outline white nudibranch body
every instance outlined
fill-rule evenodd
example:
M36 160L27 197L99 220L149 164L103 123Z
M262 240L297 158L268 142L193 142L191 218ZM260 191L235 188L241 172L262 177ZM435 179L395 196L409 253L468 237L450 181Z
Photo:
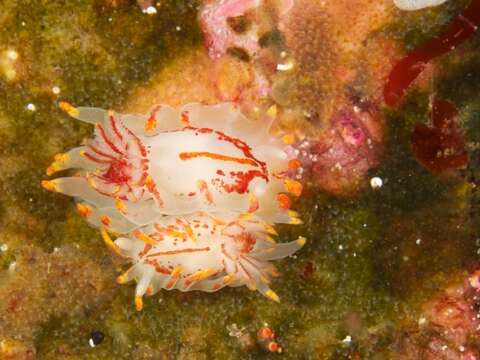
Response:
M395 5L400 9L402 10L409 11L413 11L418 10L429 7L437 6L442 4L446 2L448 0L394 0Z
M266 285L275 268L268 261L287 256L296 251L300 242L276 245L266 234L273 231L272 223L300 223L298 215L290 209L290 195L299 196L302 190L301 184L288 178L287 174L297 162L286 155L283 143L269 135L270 121L250 121L230 103L215 105L190 104L178 109L165 106L154 107L149 115L120 114L96 108L76 107L61 102L61 107L75 118L95 125L94 136L79 147L58 155L47 171L48 176L65 169L76 169L75 175L42 182L44 188L76 197L78 212L94 225L101 228L104 240L118 254L129 258L135 264L123 279L137 279L137 308L143 294L155 292L161 288L173 289L214 291L224 286L246 285L273 299L278 298ZM108 232L125 235L114 241L110 239ZM197 249L190 253L188 249Z
M132 279L137 279L136 296L137 307L145 293L151 295L162 289L177 289L182 291L197 290L213 292L227 286L235 287L245 285L253 290L257 290L272 300L278 301L278 297L269 287L270 278L277 275L277 269L268 261L287 257L302 247L305 240L301 238L289 243L277 244L268 234L273 230L262 221L254 217L244 218L232 213L220 213L212 215L202 213L182 216L163 216L150 225L137 229L126 237L120 237L115 240L114 245L120 254L131 259L134 265L117 279L121 284Z

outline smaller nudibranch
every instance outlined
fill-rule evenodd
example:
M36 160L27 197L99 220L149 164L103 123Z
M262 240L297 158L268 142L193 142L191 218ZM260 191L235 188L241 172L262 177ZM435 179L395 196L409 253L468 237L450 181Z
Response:
M271 300L279 301L279 297L269 286L270 278L278 275L276 267L268 261L284 258L293 254L305 244L304 237L288 243L276 243L269 235L276 235L274 228L252 215L248 216L226 213L207 214L202 212L184 216L161 216L153 223L135 230L124 237L120 237L113 241L103 229L104 241L119 255L129 259L134 265L117 279L120 284L136 279L135 303L138 310L142 309L142 298L144 294L153 295L161 289L177 289L181 291L199 290L209 292L213 292L227 286L236 287L245 285L252 290L257 290Z
M76 108L66 103L59 104L72 117L95 125L94 137L86 141L84 145L56 156L54 162L47 170L48 175L67 169L78 169L74 176L55 179L41 183L47 189L76 197L79 201L79 210L93 225L106 227L110 231L125 233L139 226L149 224L160 215L173 215L191 213L198 211L216 212L227 211L255 214L270 223L300 223L297 214L289 209L291 203L290 196L299 196L302 189L300 183L288 178L288 172L294 162L284 150L286 145L269 134L270 121L254 121L247 119L231 102L210 106L199 104L189 104L177 110L168 106L155 106L148 115L120 114L102 109L83 107Z

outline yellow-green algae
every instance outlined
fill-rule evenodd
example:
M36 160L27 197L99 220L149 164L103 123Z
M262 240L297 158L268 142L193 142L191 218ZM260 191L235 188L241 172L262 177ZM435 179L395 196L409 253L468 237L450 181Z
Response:
M105 107L120 107L137 86L143 86L166 65L188 49L200 46L200 36L196 21L197 1L161 1L157 16L143 15L132 1L92 1L4 0L0 6L0 51L14 49L18 54L16 79L0 79L0 243L7 245L0 254L2 269L0 280L0 341L13 347L35 348L37 359L256 359L280 357L286 359L350 359L358 353L362 359L396 359L392 338L403 325L416 320L423 303L448 282L449 274L476 260L475 234L478 229L478 216L472 218L470 210L479 205L468 202L473 191L462 177L446 179L433 176L415 162L409 149L409 135L414 123L427 119L429 94L414 91L400 110L387 112L388 133L383 164L371 174L379 176L386 182L381 190L368 190L352 199L336 199L309 191L298 207L305 221L301 227L280 227L280 242L301 235L308 237L308 244L294 257L278 262L283 276L272 284L283 300L275 304L246 289L226 289L214 294L198 293L163 292L145 300L144 311L136 312L132 303L133 287L116 285L113 278L122 265L104 247L96 230L90 228L75 212L71 199L42 190L39 185L54 154L78 144L91 130L88 126L70 120L57 109L57 97L79 104ZM450 70L438 87L443 95L461 93L462 113L467 128L478 129L478 83L465 82L463 62L455 62L453 56L445 65ZM268 354L259 348L243 349L237 338L229 336L227 327L235 323L253 336L265 322L272 326L283 349L282 355ZM397 35L413 47L419 40L410 37L425 22L411 15L393 26ZM453 5L431 10L428 20L436 22L421 37L426 38L454 15ZM88 338L93 330L102 331L106 337L103 343L94 348L89 347ZM478 42L470 45L472 68L479 69ZM18 293L23 307L13 315L11 298ZM355 331L345 321L352 316L361 318L361 328ZM311 275L303 276L307 262L315 268ZM55 85L62 90L58 96L51 92ZM27 109L28 103L35 105L35 112ZM352 335L352 343L342 341Z

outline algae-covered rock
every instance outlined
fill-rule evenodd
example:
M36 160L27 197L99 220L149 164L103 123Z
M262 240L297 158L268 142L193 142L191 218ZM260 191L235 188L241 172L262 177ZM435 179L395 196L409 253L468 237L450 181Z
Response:
M478 175L479 108L478 38L434 65L398 109L382 109L381 90L390 66L401 53L410 51L444 27L468 1L449 2L437 8L401 16L390 1L378 1L379 8L360 0L349 10L347 1L331 1L323 11L319 1L301 1L293 11L285 39L298 63L292 72L275 76L272 97L262 98L257 109L252 89L257 79L257 69L252 63L229 55L213 63L203 45L197 18L200 0L170 0L153 2L114 0L5 0L0 5L0 359L6 359L354 359L396 359L404 346L423 338L413 334L417 326L411 324L438 295L456 280L449 273L460 273L477 260L479 224ZM58 109L58 101L143 113L157 102L177 106L190 102L214 103L245 98L254 117L274 103L282 122L277 128L299 134L322 133L330 115L360 94L374 97L385 124L384 153L377 166L363 171L357 191L347 198L337 198L307 184L303 197L293 204L305 222L300 227L278 226L280 243L305 235L308 244L295 255L277 262L283 276L272 281L282 301L276 304L244 288L228 288L215 293L164 291L145 299L143 312L137 312L132 302L133 286L118 286L114 279L127 265L110 254L98 232L77 215L72 199L45 191L39 186L54 155L80 144L94 130L88 125L70 119ZM448 177L431 174L416 161L411 151L410 135L416 124L427 122L431 92L456 103L472 160L466 169ZM258 338L258 331L266 327L274 331L275 351ZM101 332L103 341L92 346L89 340L94 332ZM371 177L380 177L383 186L371 188ZM260 44L266 52L269 43L267 35ZM268 62L264 65L275 73L275 65Z

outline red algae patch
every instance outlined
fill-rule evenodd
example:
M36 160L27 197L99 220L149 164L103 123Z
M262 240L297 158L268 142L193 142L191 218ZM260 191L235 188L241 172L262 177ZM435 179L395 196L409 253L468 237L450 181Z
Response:
M458 124L459 120L459 114L454 104L449 101L436 98L432 100L431 124L417 124L412 135L412 150L415 157L420 164L433 173L438 174L465 167L468 161L468 156L464 136Z

